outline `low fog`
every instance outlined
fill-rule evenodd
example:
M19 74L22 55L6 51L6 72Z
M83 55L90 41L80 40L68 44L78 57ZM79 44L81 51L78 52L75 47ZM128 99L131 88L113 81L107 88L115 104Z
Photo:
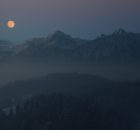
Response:
M140 75L140 69L139 64L135 64L131 63L127 64L118 64L112 63L114 64L96 63L90 63L92 64L84 63L60 63L34 62L25 62L22 61L18 62L6 62L0 63L0 86L1 86L10 82L12 82L16 80L22 80L40 77L45 76L50 73L69 73L76 72L80 73L91 74L100 76L105 77L109 79L122 80L135 80L139 79Z

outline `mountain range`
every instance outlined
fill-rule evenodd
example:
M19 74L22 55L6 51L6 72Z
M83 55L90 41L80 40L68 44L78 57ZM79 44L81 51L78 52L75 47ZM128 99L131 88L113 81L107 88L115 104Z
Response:
M116 61L123 62L130 62L134 61L135 62L140 61L140 33L136 33L128 32L122 29L120 29L108 35L103 34L97 38L93 40L85 40L78 38L74 38L60 31L57 31L45 38L36 38L29 40L24 43L20 44L13 44L10 42L4 41L0 41L0 58L6 60L12 59L37 60L54 61L75 62L112 62Z

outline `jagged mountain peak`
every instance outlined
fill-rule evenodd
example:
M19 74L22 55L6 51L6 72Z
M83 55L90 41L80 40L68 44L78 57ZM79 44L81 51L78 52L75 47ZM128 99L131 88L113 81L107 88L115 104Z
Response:
M56 40L63 39L71 39L73 38L69 35L64 33L64 32L58 30L53 33L48 35L50 36L47 37L48 40L53 40L58 39Z
M47 38L47 46L51 47L66 48L72 48L76 46L77 42L77 40L69 35L64 33L65 32L59 31L55 31L54 33L50 34Z
M58 30L54 32L53 35L60 36L62 36L67 35L62 31Z
M120 28L113 33L115 35L121 35L129 33L125 30L121 28Z

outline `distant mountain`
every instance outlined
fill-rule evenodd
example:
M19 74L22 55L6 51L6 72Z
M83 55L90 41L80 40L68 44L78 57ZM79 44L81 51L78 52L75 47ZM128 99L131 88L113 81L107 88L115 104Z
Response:
M55 47L65 49L74 49L83 44L87 42L86 40L82 40L77 38L76 40L76 38L72 38L71 36L64 33L60 31L57 31L53 34L48 36L47 39L47 43L48 43L47 47L52 48L50 47L54 48Z
M46 38L35 38L22 44L15 47L15 54L11 56L14 58L36 60L41 59L39 60L54 61L60 61L81 62L112 62L117 61L123 62L136 61L140 61L140 33L133 33L127 32L122 29L120 29L116 31L109 35L105 35L103 34L99 37L94 40L83 40L78 38L74 38L60 31L56 31L55 33L51 34Z
M93 61L139 61L140 57L140 34L138 33L129 33L123 30L124 29L119 29L119 30L110 35L102 35L98 38L94 40L92 40L81 46L75 51L80 52L81 52L81 58L84 58L84 60Z
M35 38L21 45L20 46L16 52L15 57L26 59L27 58L36 59L40 58L39 59L53 60L60 59L64 60L68 58L68 57L71 58L73 54L72 54L75 49L84 44L88 41L86 40L79 39L77 38L73 38L70 36L60 31L56 31L55 33L51 34L46 38Z

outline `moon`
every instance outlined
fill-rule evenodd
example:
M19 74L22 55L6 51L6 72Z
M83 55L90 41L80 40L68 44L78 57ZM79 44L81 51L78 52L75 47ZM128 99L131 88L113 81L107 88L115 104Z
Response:
M12 29L13 28L14 28L16 24L15 21L11 20L10 19L7 23L7 27Z

